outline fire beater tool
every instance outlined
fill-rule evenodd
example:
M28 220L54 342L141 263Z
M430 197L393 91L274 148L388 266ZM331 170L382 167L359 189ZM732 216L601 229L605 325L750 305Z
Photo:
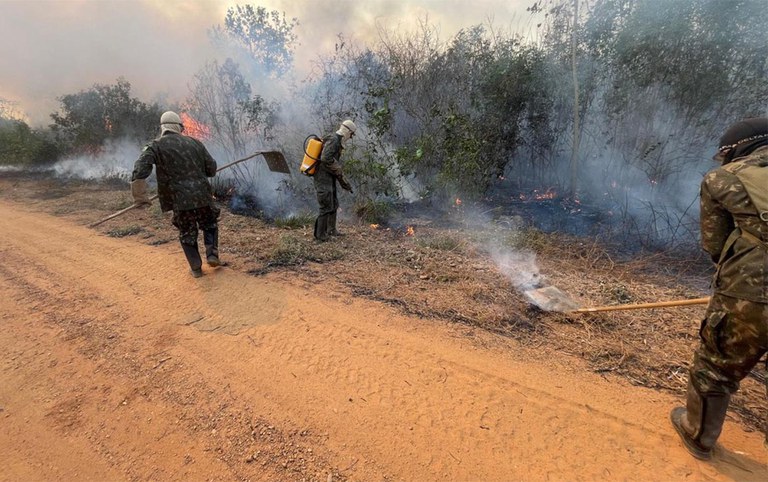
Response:
M708 303L711 298L707 297L692 299L667 301L633 304L616 305L592 307L580 307L578 303L561 290L554 286L548 286L546 287L524 291L525 296L534 304L544 311L552 311L568 313L588 313L610 311L616 311L670 307L704 304Z
M219 172L223 170L245 161L261 155L264 157L270 171L289 174L290 172L284 156L281 151L259 151L247 157L237 160L218 168L216 172ZM95 227L107 221L117 217L138 207L137 203L114 213L104 218L89 225L89 227ZM156 194L148 199L151 201L158 198Z

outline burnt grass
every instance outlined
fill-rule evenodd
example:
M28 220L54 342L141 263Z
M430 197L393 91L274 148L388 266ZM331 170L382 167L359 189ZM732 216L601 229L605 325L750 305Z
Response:
M515 211L514 204L502 208L451 202L441 206L416 205L395 209L386 221L376 226L354 219L351 199L342 197L339 227L345 235L323 244L313 241L311 217L306 212L287 222L284 217L269 218L255 203L246 211L232 212L224 202L220 222L220 253L230 268L257 276L273 273L310 285L322 284L324 289L385 303L405 313L468 327L467 336L477 329L498 334L540 351L543 364L548 357L565 355L582 359L587 369L607 377L621 377L636 385L671 392L683 399L690 362L698 340L698 329L704 306L582 314L545 312L532 305L493 259L492 253L532 253L538 268L537 286L555 285L584 306L650 302L707 296L711 268L708 259L699 252L618 249L598 236L577 236L535 228L524 210ZM0 173L0 198L87 225L131 204L127 188L88 182L63 182L47 176ZM155 205L145 211L133 211L93 229L104 235L115 233L148 245L178 242L169 217ZM764 416L764 366L762 362L743 382L740 390L732 399L732 410L747 429L759 430ZM56 197L43 194L55 190Z

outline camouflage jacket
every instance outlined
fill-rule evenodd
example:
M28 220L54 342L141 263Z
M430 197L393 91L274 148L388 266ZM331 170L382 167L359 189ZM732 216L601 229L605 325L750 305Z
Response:
M327 136L323 139L323 146L317 171L314 177L316 183L330 183L334 180L343 176L342 169L339 160L343 150L342 139L340 135L334 133Z
M180 211L213 205L212 190L207 178L216 175L217 164L202 143L193 138L166 131L162 136L146 145L134 166L132 180L148 178L155 164L158 184L158 194L161 208L163 212L171 210Z
M768 222L761 220L756 207L750 199L744 185L736 175L747 166L758 166L768 169L768 146L758 149L751 154L708 172L701 185L701 231L703 246L717 264L717 270L714 281L715 291L724 295L760 303L768 303L768 248L765 244L768 240Z

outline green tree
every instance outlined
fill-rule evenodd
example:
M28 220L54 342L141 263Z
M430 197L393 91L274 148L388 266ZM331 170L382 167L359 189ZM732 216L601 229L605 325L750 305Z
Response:
M128 138L142 142L156 135L161 109L157 104L147 104L131 96L131 87L129 82L120 77L114 85L95 84L92 88L73 94L64 95L58 99L61 105L60 110L50 115L54 123L50 125L64 150L71 153L98 152L106 140L113 139Z
M228 9L223 26L217 25L211 30L210 35L213 42L219 45L229 42L245 50L250 57L270 76L281 76L291 69L297 36L293 30L300 24L296 18L287 21L285 14L277 11L268 11L263 7L247 4L243 6L239 5Z
M32 129L22 120L0 117L0 165L36 165L53 162L59 157L57 148L45 131Z

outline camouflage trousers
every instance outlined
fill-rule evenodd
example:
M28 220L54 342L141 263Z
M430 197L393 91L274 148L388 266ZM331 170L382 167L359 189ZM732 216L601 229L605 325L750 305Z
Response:
M735 393L739 388L739 384L751 371L768 349L768 304L752 302L718 294L714 294L710 302L700 329L701 343L694 355L693 365L690 370L690 380L695 390L702 396ZM768 420L765 421L765 443L768 448ZM765 385L768 392L768 378Z
M721 295L716 293L710 301L705 317L701 324L700 333L701 344L695 352L691 375L694 386L703 395L710 394L733 393L738 390L740 381L745 378L768 349L768 304L757 303Z
M203 231L217 228L217 221L220 214L220 210L214 206L206 206L204 207L178 211L174 210L173 215L172 222L179 232L179 239L182 244L193 246L197 246L198 237L199 233L198 228Z

